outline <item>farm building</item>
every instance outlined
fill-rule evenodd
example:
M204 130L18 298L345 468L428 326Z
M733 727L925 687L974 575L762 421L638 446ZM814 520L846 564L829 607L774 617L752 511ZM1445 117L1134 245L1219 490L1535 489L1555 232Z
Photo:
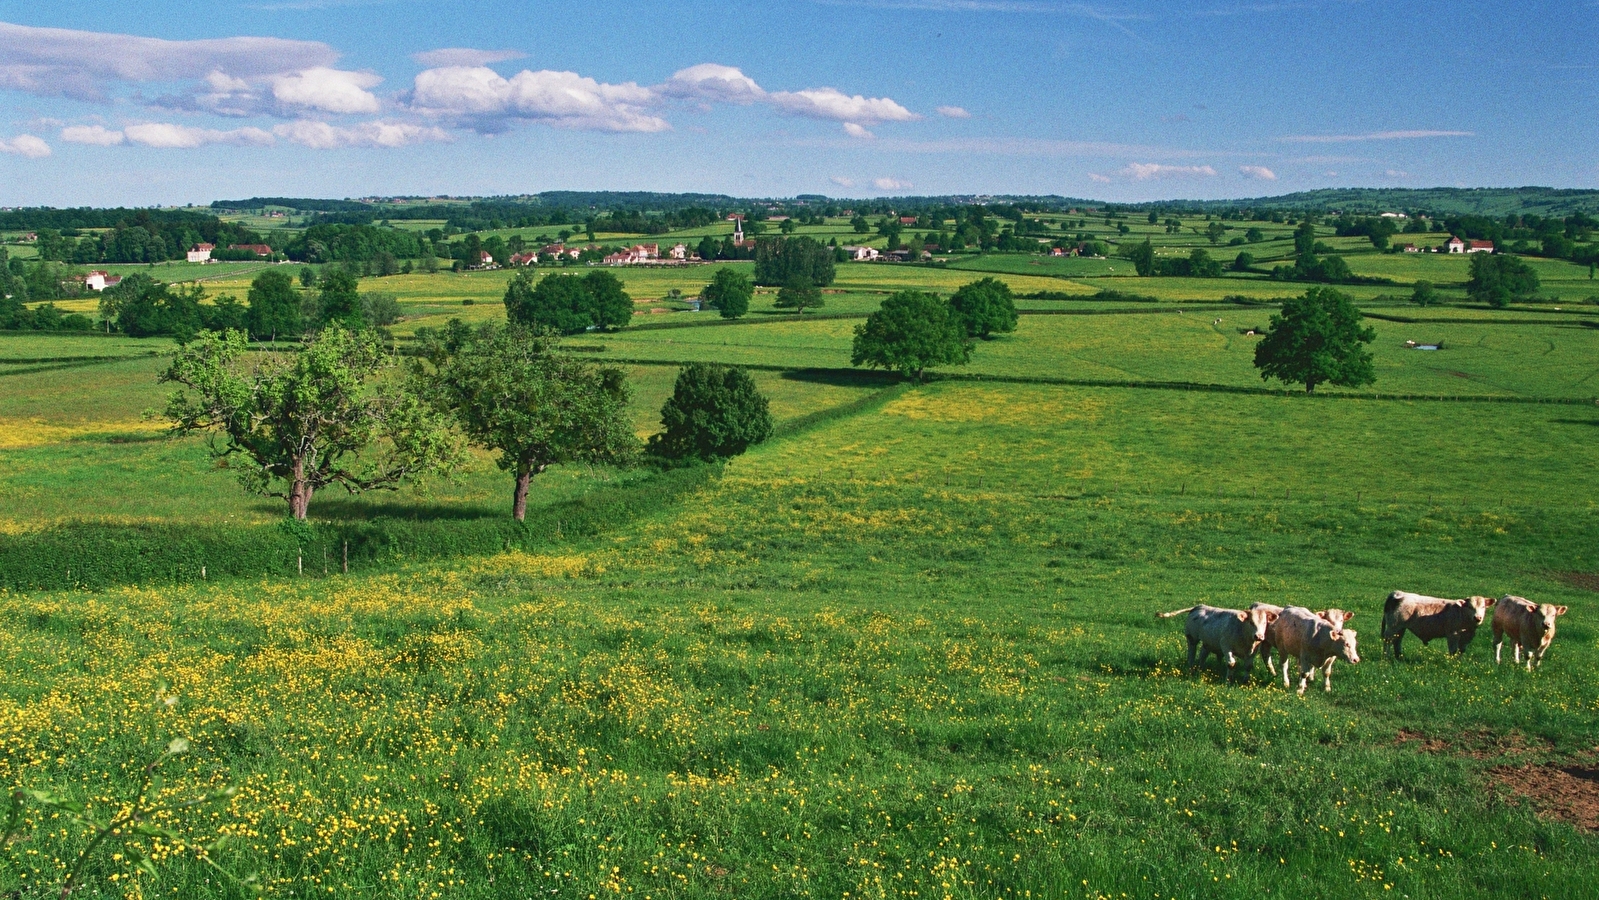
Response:
M199 243L190 247L186 255L186 260L191 263L205 263L210 261L212 252L215 248L214 244L204 243Z
M109 287L114 287L122 280L121 276L113 275L101 270L88 272L84 279L85 288L97 291L102 291Z

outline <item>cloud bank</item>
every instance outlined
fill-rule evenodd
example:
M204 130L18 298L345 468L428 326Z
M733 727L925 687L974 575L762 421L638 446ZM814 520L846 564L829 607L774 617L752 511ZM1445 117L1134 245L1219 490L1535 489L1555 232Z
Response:
M384 78L372 72L338 68L339 52L323 42L247 37L184 41L0 23L0 89L144 108L154 122L130 116L120 129L97 123L66 123L60 139L77 145L189 149L215 144L268 147L280 141L311 148L392 147L449 140L452 130L496 134L530 122L566 129L616 133L653 133L671 130L668 114L684 105L763 106L779 115L835 123L852 139L871 140L876 126L922 118L893 99L821 86L770 92L736 67L707 62L679 69L659 84L609 83L576 72L527 68L507 77L489 66L526 55L519 51L450 47L412 54L423 67L407 90L378 93ZM230 119L278 120L221 128L217 122L166 121L172 113ZM940 107L939 115L956 118L970 116L958 107ZM146 95L144 85L159 86Z

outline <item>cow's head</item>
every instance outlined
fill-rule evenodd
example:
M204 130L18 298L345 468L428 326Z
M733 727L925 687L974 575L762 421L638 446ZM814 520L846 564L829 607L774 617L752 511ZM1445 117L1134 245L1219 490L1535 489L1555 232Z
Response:
M1351 629L1334 630L1332 639L1339 652L1342 659L1351 664L1358 664L1360 660L1357 647L1357 632Z
M1253 608L1247 611L1241 611L1237 614L1240 621L1253 626L1253 642L1257 645L1265 640L1267 627L1278 618L1278 613L1260 608Z
M1556 619L1567 612L1567 606L1556 606L1549 604L1541 604L1536 607L1537 615L1542 619L1542 628L1545 633L1553 633L1556 628Z
M1315 612L1315 615L1329 623L1336 630L1340 628L1348 621L1354 617L1356 613L1334 608L1331 608Z
M1470 612L1476 625L1481 625L1486 615L1487 609L1495 604L1495 598L1480 596L1472 596L1463 601Z

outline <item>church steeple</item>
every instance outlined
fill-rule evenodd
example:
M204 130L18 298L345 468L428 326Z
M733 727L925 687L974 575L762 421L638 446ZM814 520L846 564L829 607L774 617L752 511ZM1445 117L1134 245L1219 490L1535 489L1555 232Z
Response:
M742 225L743 221L742 218L735 218L735 231L733 237L735 245L741 245L745 239Z

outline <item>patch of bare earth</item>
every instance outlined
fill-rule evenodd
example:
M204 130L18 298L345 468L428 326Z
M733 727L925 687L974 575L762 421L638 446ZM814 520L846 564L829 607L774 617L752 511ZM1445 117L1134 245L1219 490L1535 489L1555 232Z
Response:
M1500 766L1488 771L1489 779L1506 794L1505 800L1513 805L1523 799L1528 800L1540 816L1565 822L1585 831L1599 832L1599 767L1588 765L1556 765Z
M1554 750L1552 743L1540 738L1529 738L1515 731L1500 736L1485 730L1464 732L1449 740L1430 736L1418 731L1403 728L1395 736L1395 745L1411 747L1423 753L1450 753L1478 760L1501 762L1486 771L1487 778L1504 800L1512 806L1527 801L1540 817L1564 822L1586 831L1599 832L1599 768L1592 754L1583 754L1583 760L1548 761Z
M1559 580L1573 587L1594 592L1599 592L1599 572L1583 572L1569 571L1553 573Z

